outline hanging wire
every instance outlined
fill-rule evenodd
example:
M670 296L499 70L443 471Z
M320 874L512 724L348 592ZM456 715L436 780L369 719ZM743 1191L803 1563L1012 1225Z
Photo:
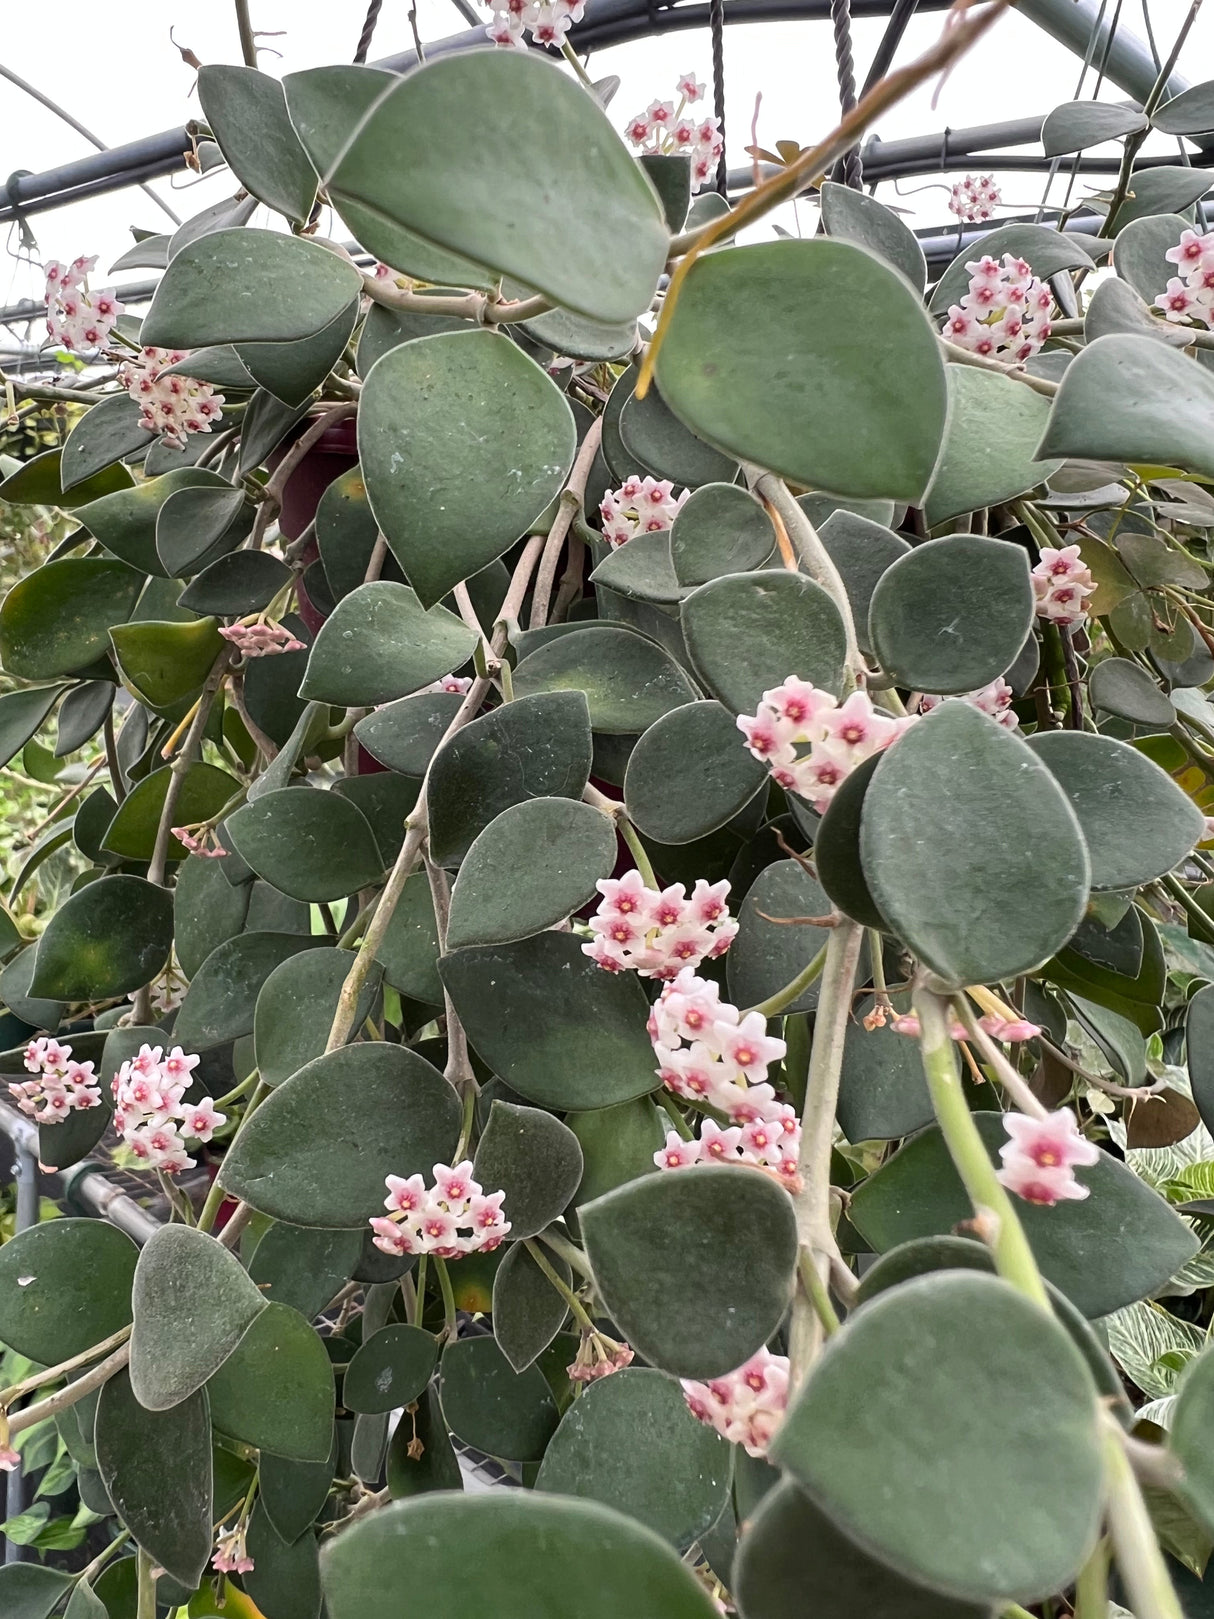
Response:
M382 6L383 0L370 0L360 36L353 60L355 64L365 64Z
M721 150L717 167L716 189L723 198L728 195L728 172L725 148L724 18L724 0L711 0L710 19L714 97L714 107L721 143Z
M852 49L850 0L831 0L831 11L841 115L845 117L854 109L857 100L854 61ZM836 172L841 173L844 181L849 187L859 190L863 187L862 163L859 145L851 148L840 161Z

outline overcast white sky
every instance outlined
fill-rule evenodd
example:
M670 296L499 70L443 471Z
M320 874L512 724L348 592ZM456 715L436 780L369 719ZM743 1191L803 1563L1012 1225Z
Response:
M65 106L104 141L114 145L182 123L199 112L191 71L174 48L169 32L206 62L238 62L241 54L230 0L127 0L100 20L95 0L56 0L48 6L4 1L0 61ZM756 94L762 92L759 138L767 146L784 137L806 144L826 131L838 117L830 25L814 22L730 26L726 36L728 157L744 164ZM952 75L933 111L930 88L918 92L884 118L877 132L889 139L1036 114L1073 97L1080 63L1015 12L1006 16ZM363 17L363 0L251 0L255 26L283 33L267 39L260 66L274 75L351 58ZM40 259L99 252L102 271L130 245L129 227L172 228L149 198L136 188L33 217ZM610 112L619 125L655 96L666 96L682 71L710 80L710 50L706 32L665 35L601 51L590 62L594 77L617 73L624 82ZM0 177L20 169L38 171L89 153L88 142L8 83L0 80ZM227 173L191 183L179 176L153 184L183 219L232 190ZM1194 83L1214 75L1214 8L1211 4L1191 32L1178 69ZM15 233L0 264L0 305L41 294L41 274L14 256ZM410 47L407 0L385 0L371 59ZM899 197L890 183L878 195L910 210L913 225L945 221L945 188L933 176L934 188ZM422 39L439 39L464 27L450 0L417 0ZM1148 0L1159 46L1166 54L1190 0ZM897 61L904 63L938 36L943 14L929 11L911 21ZM1041 177L1000 176L1008 208L1031 206L1040 199ZM854 24L858 76L862 79L884 23L875 19ZM1142 37L1141 0L1124 0L1123 22ZM486 129L485 163L493 163L492 130ZM908 190L933 181L906 181Z

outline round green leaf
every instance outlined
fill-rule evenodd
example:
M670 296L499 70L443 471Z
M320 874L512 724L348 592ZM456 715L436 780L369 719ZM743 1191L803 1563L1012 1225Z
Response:
M194 976L179 1009L173 1035L188 1050L202 1050L254 1032L256 1002L259 991L273 969L289 957L309 947L310 938L303 934L253 930L227 939L210 953Z
M123 624L134 609L144 578L120 561L96 557L71 558L45 563L13 586L0 606L0 662L7 674L30 680L43 680L84 668L109 651L111 625Z
M33 1226L11 1238L0 1250L0 1342L39 1365L51 1365L80 1353L131 1322L131 1286L139 1253L132 1241L115 1227L98 1220L60 1219Z
M171 259L159 283L141 330L141 342L155 346L187 348L244 341L288 341L311 336L337 318L361 291L360 274L347 259L307 238L245 227L212 232L187 244Z
M590 575L592 582L633 600L657 603L672 603L680 600L688 593L674 575L671 559L669 531L638 534L620 546L610 550Z
M376 710L357 723L354 733L357 740L376 760L391 770L415 778L423 775L463 701L463 694L451 692L423 693L388 704Z
M371 510L361 466L355 465L335 479L324 491L316 508L315 526L317 544L326 579L336 601L363 584L379 532L379 527Z
M842 579L851 609L859 643L866 652L871 651L868 634L869 609L873 593L879 580L892 564L911 550L907 542L883 524L857 513L840 508L830 514L822 524L818 535Z
M316 192L316 175L291 126L280 82L247 66L207 65L198 72L197 88L204 115L228 165L247 192L297 225L306 224Z
M295 1540L311 1525L323 1508L328 1496L336 1466L336 1439L328 1459L322 1464L299 1463L267 1453L259 1458L259 1482L258 1501L280 1538L288 1544Z
M79 520L107 550L140 572L164 576L166 571L156 550L157 519L162 507L171 495L184 489L199 488L237 493L227 481L212 471L187 467L104 496L77 508Z
M786 1192L765 1176L748 1169L716 1164L644 1177L581 1207L579 1217L597 1288L607 1312L639 1354L664 1371L686 1378L714 1378L739 1367L769 1339L785 1313L791 1296L797 1242L793 1206Z
M70 510L118 489L130 488L134 481L126 466L112 465L68 492L61 484L62 451L57 448L42 453L21 464L0 483L0 501L9 504L33 504L56 505L65 510Z
M7 764L39 730L59 697L67 688L61 685L9 692L0 698L0 766ZM112 696L112 688L108 682L97 682L104 685L108 694ZM70 692L64 706L65 710L75 692ZM61 713L60 726L61 736L63 729L63 718Z
M1025 742L965 702L942 702L883 754L865 796L860 839L863 868L875 903L906 943L931 969L952 984L963 985L1007 979L1041 966L1074 932L1086 908L1090 874L1088 854L1076 816L1060 786Z
M148 982L165 964L173 943L173 900L169 892L133 875L103 876L72 895L52 917L39 941L32 993L66 1001L102 1001L132 992Z
M236 548L251 530L255 511L241 489L234 489L226 485L219 487L180 488L164 501L156 521L156 548L160 570L175 578L188 578Z
M1176 712L1170 700L1140 665L1123 658L1107 658L1093 668L1089 681L1089 692L1093 707L1138 725L1166 730L1176 723Z
M655 1059L645 1027L649 1004L638 980L631 974L612 974L600 968L583 953L579 941L567 934L545 932L512 944L462 949L441 959L440 974L473 1047L490 1068L520 1095L542 1106L578 1110L606 1107L649 1092L656 1087Z
M290 580L290 570L277 558L265 552L241 550L219 558L205 567L178 598L179 605L195 613L237 617L265 609Z
M760 792L767 780L766 768L739 745L740 735L733 715L719 703L707 701L676 708L653 724L641 737L629 758L624 785L626 812L642 833L664 844L686 844L711 833L727 823Z
M310 1321L334 1298L359 1264L363 1235L353 1230L310 1229L273 1222L258 1242L248 1267L250 1276L268 1302L289 1305Z
M777 241L715 252L696 261L681 289L657 363L657 378L666 402L693 432L739 459L751 460L806 485L856 497L883 497L920 504L939 451L948 406L938 339L917 295L898 272L851 243L818 239ZM838 320L839 305L855 301L869 313L864 323Z
M613 823L599 810L568 798L533 798L507 808L481 832L463 860L451 896L447 943L451 950L470 944L498 944L540 933L571 915L595 896L596 881L610 876L617 858L617 834Z
M500 1491L468 1496L441 1494L396 1503L367 1517L330 1542L322 1562L322 1577L330 1619L396 1619L406 1602L449 1619L548 1619L569 1613L570 1593L577 1592L577 1619L712 1619L716 1610L704 1586L655 1533L602 1505L522 1491Z
M1188 340L1187 328L1170 324L1151 314L1147 305L1127 282L1111 277L1096 288L1085 312L1084 323L1085 341L1090 342L1101 336L1127 332L1148 335L1171 346L1184 347Z
M440 1396L444 1415L453 1435L490 1455L516 1461L539 1461L558 1424L558 1413L544 1374L534 1365L522 1373L516 1373L491 1335L450 1342L442 1355Z
M536 1360L554 1339L568 1317L569 1307L564 1296L557 1290L523 1243L515 1243L507 1250L494 1275L492 1299L492 1320L494 1335L504 1355L516 1372L522 1372ZM568 1265L555 1254L547 1254L548 1262L568 1287L573 1275Z
M1203 813L1165 771L1135 748L1111 738L1078 731L1039 732L1027 741L1052 772L1074 809L1090 853L1092 889L1134 889L1169 872L1203 836Z
M932 1122L934 1111L926 1084L917 1040L896 1033L888 1024L868 1030L862 1020L876 1002L866 1000L857 1004L846 1031L837 1110L838 1123L846 1139L853 1144L868 1140L894 1140L910 1134Z
M832 903L846 915L868 927L883 930L887 925L870 892L860 856L860 837L864 799L879 758L875 756L853 769L834 794L820 822L813 845L814 863L820 884Z
M777 861L764 869L749 888L738 913L739 931L725 960L730 1000L743 1009L768 998L793 980L826 942L827 930L804 921L794 923L783 919L828 918L833 906L823 887L792 859ZM811 1010L817 1005L820 983L815 980L787 1010L794 1013Z
M1145 116L1135 108L1089 100L1067 102L1053 109L1047 116L1042 127L1042 144L1045 155L1051 158L1072 153L1145 129L1148 125Z
M29 1562L8 1564L0 1568L0 1602L7 1619L47 1619L73 1581L74 1577L60 1570ZM84 1619L83 1615L73 1614L71 1619ZM102 1619L106 1618L102 1607Z
M141 404L124 393L102 399L79 418L63 447L59 469L64 491L76 490L76 500L85 501L104 491L88 487L115 463L146 448L154 440L142 423Z
M1084 1362L1062 1327L1003 1281L976 1273L949 1272L910 1281L863 1307L827 1347L772 1445L773 1458L789 1469L838 1528L900 1573L954 1596L978 1602L1030 1601L1069 1584L1095 1541L1101 1509L1102 1473L1096 1390ZM937 1467L922 1468L924 1431L930 1431Z
M280 891L302 901L322 902L340 899L381 879L384 866L373 834L363 814L343 795L302 787L275 790L240 808L225 823L235 851L258 875Z
M950 402L948 424L941 453L926 497L925 518L931 528L953 517L1005 502L1045 481L1057 471L1062 462L1033 459L1050 415L1050 402L1030 388L1002 376L963 365L950 365L946 372Z
M1149 306L1163 290L1176 268L1165 257L1166 252L1176 245L1190 222L1179 214L1165 213L1133 220L1119 231L1113 248L1112 261L1116 274L1130 285Z
M376 1043L350 1046L315 1059L277 1088L248 1120L224 1159L219 1178L227 1190L275 1219L309 1227L346 1228L360 1226L383 1209L385 1175L431 1174L433 1164L449 1162L459 1134L460 1105L453 1089L423 1058L403 1047Z
M280 1084L307 1063L324 1053L342 987L356 959L353 952L321 946L305 949L276 966L258 992L254 1024L255 1055L261 1081L271 1087ZM355 1012L354 1029L360 1029L370 1012L378 986L378 974L373 970L363 988Z
M840 692L846 647L844 627L837 608L823 588L804 575L780 570L767 570L718 578L697 589L681 606L681 625L695 670L721 702L736 713L754 714L763 694L793 674L836 693Z
M198 694L224 644L213 617L187 622L140 621L114 626L109 634L123 681L139 700L154 709L166 709Z
M679 487L695 488L708 483L730 482L737 472L737 461L711 447L686 428L669 408L656 388L651 387L643 399L633 393L625 402L619 423L619 433L625 452L663 478L670 479Z
M1168 212L1180 213L1188 209L1208 193L1211 184L1205 171L1185 165L1138 167L1131 172L1129 190L1112 221L1111 233L1116 234L1129 223L1139 218L1156 216Z
M1042 1273L1090 1320L1157 1292L1196 1251L1197 1239L1177 1214L1122 1163L1102 1152L1097 1164L1078 1173L1090 1196L1050 1208L1019 1202L1016 1209ZM972 1215L972 1208L937 1128L932 1127L908 1142L855 1192L848 1213L865 1240L879 1253L922 1236L945 1234ZM1007 1138L1000 1113L978 1112L974 1119L993 1162Z
M368 250L392 263L391 236L401 226L426 242L518 278L555 302L598 321L629 321L648 308L664 265L669 241L656 192L593 97L553 65L529 54L485 51L446 56L395 82L360 128L354 121L362 107L353 105L346 135L357 133L325 180L331 199ZM465 115L474 106L495 128L495 163L485 166L483 141ZM426 165L383 163L383 153L424 147L432 154ZM593 241L611 241L610 254L588 250ZM533 138L537 126L545 131L541 144ZM366 99L359 88L351 103Z
M426 873L418 872L407 879L385 934L378 947L377 958L383 969L384 982L414 1000L439 1007L443 1002L443 986L438 974L438 935L432 895Z
M516 1242L537 1235L562 1214L577 1191L583 1173L583 1159L580 1144L572 1131L552 1115L539 1109L519 1106L495 1099L475 1154L473 1176L487 1191L504 1190L504 1208L511 1225L510 1238Z
M840 1531L793 1480L785 1478L768 1492L746 1525L733 1566L732 1588L743 1619L802 1619L811 1592L815 1619L989 1619L989 1607L960 1602L910 1581L870 1555Z
M586 696L579 690L519 695L516 682L516 699L469 723L440 748L432 760L428 791L430 857L441 866L458 866L476 838L504 809L533 797L552 796L580 799L587 783L591 762L591 735Z
M471 323L464 317L426 314L407 309L390 310L380 305L372 304L365 319L359 338L356 359L356 369L360 377L365 379L374 363L384 354L401 343L442 332L469 330ZM462 294L456 289L434 288L434 292L448 292L455 297Z
M240 1578L248 1597L268 1619L320 1619L323 1603L320 1581L318 1541L310 1527L289 1543L281 1539L260 1498L250 1519L246 1546L254 1567Z
M334 1417L334 1375L324 1344L303 1316L286 1304L269 1302L251 1324L224 1364L207 1381L212 1420L218 1430L244 1443L302 1462L324 1462L330 1453Z
M593 730L609 734L636 734L665 714L699 695L681 669L663 648L644 636L622 626L606 625L599 627L577 628L537 648L519 663L513 680L517 696L564 691L584 692Z
M143 861L151 859L165 798L172 773L170 766L163 766L137 782L119 807L105 832L101 848L124 859ZM240 791L240 783L227 772L200 760L188 766L177 802L174 824L184 826L211 819ZM184 859L187 852L176 838L170 838L168 856L169 860Z
M589 1386L568 1409L547 1449L536 1482L537 1490L599 1501L650 1527L683 1552L711 1527L724 1508L731 1472L731 1450L715 1431L690 1415L675 1381L650 1369L629 1368Z
M371 369L360 400L358 436L360 458L372 509L385 538L424 606L432 606L455 585L495 559L528 530L562 488L576 448L576 431L567 400L547 375L504 335L484 329L434 335L393 348Z
M555 354L579 359L619 361L628 358L637 347L638 335L635 321L608 323L590 320L567 309L556 307L520 323L519 329L535 342L553 350Z
M900 685L945 696L966 693L987 685L1011 667L1031 628L1035 607L1027 553L1015 543L960 533L917 546L886 570L874 589L869 614L869 638L882 668Z
M899 270L917 291L922 292L927 280L927 268L923 250L913 230L889 208L867 193L833 181L825 181L820 188L822 227L828 236L857 244Z
M228 1357L258 1314L267 1307L260 1293L234 1255L214 1238L193 1228L175 1224L159 1228L141 1251L134 1278L130 1371L133 1390L142 1406L156 1412L173 1407L198 1390Z
M433 1334L416 1325L393 1324L382 1328L365 1340L351 1361L344 1375L342 1401L348 1409L363 1413L379 1413L406 1406L419 1398L429 1382L437 1360L437 1344Z
M463 664L472 653L476 637L457 617L439 606L426 610L410 588L388 581L366 583L343 598L323 625L308 658L307 673L299 689L301 697L346 706L369 706L411 693Z
M723 575L762 568L775 549L775 536L770 519L761 504L748 491L730 483L709 483L696 488L677 512L670 533L670 550L674 573L681 586L695 587Z
M571 1113L567 1121L582 1145L584 1164L583 1176L575 1201L578 1206L642 1175L656 1173L653 1156L664 1142L666 1115L647 1096L593 1112Z

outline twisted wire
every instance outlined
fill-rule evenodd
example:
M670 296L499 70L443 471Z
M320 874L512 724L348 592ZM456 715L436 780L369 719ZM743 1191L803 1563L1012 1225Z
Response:
M834 35L835 53L841 115L845 116L854 109L857 99L854 62L852 50L850 0L831 0L831 18ZM862 165L859 146L850 149L841 160L840 168L844 182L853 189L863 189Z
M714 105L722 146L717 168L716 189L722 197L727 196L727 163L724 144L725 134L724 34L724 0L712 0L710 14L710 27L713 71Z
M360 36L353 60L355 64L365 64L382 6L383 0L370 0Z

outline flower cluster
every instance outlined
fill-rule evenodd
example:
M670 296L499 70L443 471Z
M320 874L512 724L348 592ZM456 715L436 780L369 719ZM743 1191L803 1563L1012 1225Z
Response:
M632 870L620 879L599 880L596 885L603 898L589 925L596 938L581 947L599 966L609 971L636 970L640 976L671 980L684 969L694 968L707 958L719 957L728 949L738 931L738 923L731 918L726 901L730 886L727 879L712 885L699 878L689 898L681 882L660 891L646 887L638 871Z
M1012 688L1003 677L997 677L993 682L978 690L963 695L959 698L992 718L1003 727L1011 730L1018 729L1018 717L1011 706L1014 695ZM939 695L923 694L919 702L919 713L926 713L940 704L945 699Z
M254 1570L254 1561L248 1554L246 1542L247 1525L242 1522L236 1528L219 1534L211 1566L216 1572L243 1574Z
M736 718L752 756L767 764L776 784L810 801L819 813L825 810L841 783L861 763L890 745L914 720L914 716L898 718L877 711L866 693L857 690L841 706L832 694L792 675L779 686L764 693L756 715ZM798 745L808 744L809 752L799 756Z
M182 447L189 434L209 433L214 422L219 419L224 398L209 384L185 375L165 374L168 368L186 358L186 351L144 347L137 358L126 361L119 369L119 379L129 395L141 408L141 426L151 433L161 434L166 445Z
M641 477L633 473L618 489L606 493L600 505L603 538L612 547L619 547L639 533L668 530L690 491L675 497L671 480L659 480L651 476Z
M626 1343L618 1341L595 1329L583 1329L575 1360L566 1369L567 1375L572 1382L587 1383L596 1381L630 1365L636 1352Z
M703 1120L697 1139L685 1140L675 1131L668 1132L664 1147L654 1154L653 1160L659 1169L676 1169L695 1164L727 1164L756 1167L770 1172L793 1194L801 1189L798 1162L800 1127L792 1106L776 1104L773 1117L754 1120L744 1126L719 1127L712 1119Z
M1082 624L1087 617L1084 599L1096 589L1090 570L1081 560L1079 544L1059 548L1041 547L1041 561L1031 570L1037 615L1066 628Z
M1048 316L1053 301L1050 289L1033 274L1029 262L1006 252L1001 263L989 255L965 264L970 276L969 288L959 304L951 305L942 333L953 344L980 355L1012 362L1023 362L1038 352L1052 332Z
M581 21L584 14L585 0L526 0L489 0L494 19L486 28L486 34L494 44L507 47L521 47L525 45L524 31L530 29L533 41L538 44L560 47L572 24Z
M189 1105L183 1099L200 1058L174 1046L166 1057L161 1048L142 1045L137 1056L124 1062L112 1080L115 1127L141 1166L174 1174L195 1164L184 1149L187 1138L206 1143L226 1120L226 1115L217 1112L210 1097Z
M713 1428L729 1441L742 1444L751 1457L763 1457L786 1412L789 1393L789 1359L762 1348L741 1367L723 1377L704 1382L680 1379L685 1402L692 1416Z
M45 266L45 301L47 308L47 328L50 338L69 351L97 350L104 347L124 307L112 291L90 292L86 286L87 276L97 263L97 256L76 258L69 267L53 260Z
M992 218L994 209L1002 203L1001 190L992 175L977 176L967 175L952 185L948 208L959 220L968 223L982 222Z
M210 823L204 822L171 827L172 836L178 840L189 853L205 858L225 858L230 852L220 844L214 828Z
M687 107L703 98L705 87L691 73L678 79L676 90L678 101L653 101L646 110L629 121L625 133L634 146L652 154L685 155L691 159L692 191L697 191L715 175L724 144L717 117L711 114L697 119L686 115Z
M241 623L220 627L218 634L234 645L241 656L246 659L263 657L304 650L306 645L297 638L283 624L259 619L251 623Z
M390 1175L384 1180L389 1192L384 1205L390 1216L371 1218L374 1246L392 1255L431 1254L448 1261L470 1253L496 1249L512 1227L503 1217L504 1191L486 1194L472 1176L472 1162L465 1161L455 1166L433 1165L434 1186L428 1189L421 1173L406 1178Z
M472 686L472 678L448 674L440 679L421 689L423 693L447 693L464 695Z
M1042 1032L1041 1027L1023 1018L1008 1018L988 1013L978 1020L980 1026L992 1039L1005 1043L1018 1043L1037 1038ZM921 1032L920 1020L915 1012L896 1014L889 1018L889 1026L893 1032L918 1039ZM960 1019L953 1019L949 1029L950 1039L964 1041L970 1038L968 1031ZM884 1018L872 1026L882 1026Z
M1002 1165L996 1176L1002 1184L1026 1202L1052 1206L1062 1200L1080 1200L1089 1196L1089 1188L1080 1184L1074 1174L1074 1165L1091 1166L1099 1161L1099 1149L1081 1135L1074 1113L1068 1108L1061 1108L1042 1119L1016 1113L1004 1114L1004 1126L1010 1139L999 1149Z
M19 1109L40 1123L52 1123L64 1118L73 1110L88 1110L100 1104L101 1098L93 1062L79 1062L72 1059L72 1046L61 1044L53 1038L40 1038L29 1042L24 1057L24 1068L36 1077L30 1080L10 1083L8 1088Z
M1201 234L1189 228L1182 232L1179 244L1165 253L1166 259L1176 265L1181 273L1168 280L1166 291L1156 296L1154 303L1170 322L1196 320L1207 328L1214 327L1214 230Z
M797 1126L791 1109L779 1102L767 1076L769 1064L785 1057L786 1042L766 1035L766 1020L759 1011L741 1015L736 1007L721 1001L717 984L700 978L688 967L666 986L652 1008L647 1028L659 1064L658 1073L664 1085L675 1095L697 1104L706 1104L725 1114L732 1125L748 1126L762 1121L776 1126L789 1137Z

